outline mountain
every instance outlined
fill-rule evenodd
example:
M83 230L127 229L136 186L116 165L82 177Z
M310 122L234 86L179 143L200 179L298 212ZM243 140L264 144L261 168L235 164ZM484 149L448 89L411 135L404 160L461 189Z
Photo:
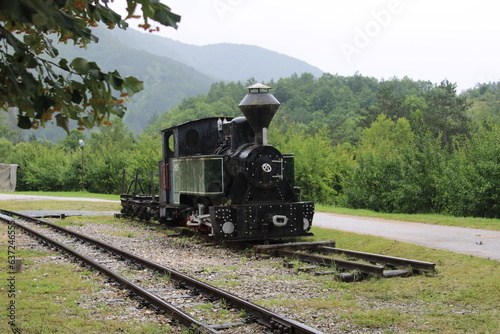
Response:
M294 58L255 46L231 44L221 44L202 46L189 45L164 37L129 29L125 30L119 29L110 30L103 27L94 28L94 34L99 37L99 42L90 44L85 48L80 48L71 44L57 44L61 56L71 61L76 57L82 57L90 61L94 61L105 71L118 70L123 77L134 76L144 82L144 91L130 98L131 102L127 104L127 111L124 117L124 123L137 135L162 114L181 103L184 98L207 93L213 83L221 81L238 81L245 82L252 77L263 82L306 72L321 76L322 72L318 69ZM46 129L25 132L28 136L32 135L54 141L65 136L65 131L49 124ZM246 93L242 91L242 96Z
M71 45L58 45L57 47L63 57L70 59L77 57L83 57L90 61L96 61L101 68L106 71L118 70L122 76L134 76L144 82L144 90L130 98L131 102L127 104L127 111L123 121L134 133L140 133L149 124L151 120L180 103L183 98L207 92L214 80L214 79L182 63L167 57L155 55L149 51L132 48L120 41L110 30L100 28L95 33L99 38L99 43L90 44L85 50Z
M185 64L217 80L230 81L245 81L252 77L261 82L267 82L273 79L277 80L282 77L288 77L294 74L310 73L319 78L323 73L319 68L312 66L305 62L292 57L259 47L250 45L224 43L199 46L186 44L164 37L147 33L142 33L133 29L123 30L113 30L116 37L122 42L135 49L144 50L160 56L165 56Z

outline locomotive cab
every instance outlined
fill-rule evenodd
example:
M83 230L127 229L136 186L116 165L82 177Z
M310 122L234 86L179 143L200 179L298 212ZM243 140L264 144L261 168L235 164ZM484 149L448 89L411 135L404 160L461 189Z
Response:
M245 117L231 118L207 118L189 122L163 130L163 158L159 165L160 177L159 220L170 224L197 228L219 238L230 240L270 239L309 235L314 211L314 203L300 201L300 194L294 186L294 158L292 154L284 154L267 143L267 129L280 104L269 91L270 87L260 84L248 87L249 92L238 105Z

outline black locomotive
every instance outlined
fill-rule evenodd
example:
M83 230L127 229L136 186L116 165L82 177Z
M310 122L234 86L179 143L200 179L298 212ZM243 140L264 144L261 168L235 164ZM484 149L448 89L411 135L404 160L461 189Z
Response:
M189 122L163 130L163 159L159 162L160 182L160 196L121 195L122 212L125 216L152 217L171 226L185 226L199 229L219 238L230 240L274 239L288 237L312 235L309 231L311 227L314 211L314 203L300 201L300 189L294 186L294 156L290 154L282 154L275 148L267 144L267 129L280 104L269 91L270 87L260 84L249 86L249 92L240 103L239 107L245 117L229 118L205 118Z

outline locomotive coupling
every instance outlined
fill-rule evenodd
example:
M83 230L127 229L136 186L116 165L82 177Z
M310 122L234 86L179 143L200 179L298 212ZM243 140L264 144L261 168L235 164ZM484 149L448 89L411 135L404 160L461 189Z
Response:
M267 222L270 223L279 228L279 227L283 227L287 225L289 219L288 218L286 215L270 214L269 213L266 217Z
M286 226L286 225L288 221L288 217L284 215L276 215L272 216L272 223L277 227L281 227Z

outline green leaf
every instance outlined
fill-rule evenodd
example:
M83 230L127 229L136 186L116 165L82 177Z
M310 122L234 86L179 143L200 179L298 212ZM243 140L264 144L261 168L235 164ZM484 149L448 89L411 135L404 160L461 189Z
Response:
M85 40L94 42L98 43L98 38L94 35L92 33L90 29L85 27L80 27L76 20L67 14L61 11L57 11L53 16L58 24L63 28L70 31L79 37Z
M134 77L128 76L125 80L123 84L123 86L126 90L128 95L131 96L143 90L144 89L144 85L143 81L141 81Z
M29 54L26 54L27 58L27 60L25 60L26 67L29 68L36 68L40 65L37 60L37 58Z
M0 67L3 78L0 88L0 108L16 107L20 110L19 127L27 129L39 124L43 126L45 120L50 118L45 115L51 107L57 106L62 108L62 112L57 118L57 124L68 132L69 126L68 120L80 120L86 116L86 126L91 127L97 122L96 114L90 115L91 111L107 118L112 114L123 115L125 108L120 98L114 94L126 93L131 96L145 88L143 82L133 77L123 78L117 71L106 73L99 68L98 64L80 57L70 60L62 58L57 60L57 64L46 59L59 57L59 51L54 47L52 33L59 42L66 43L71 40L78 46L99 41L92 33L91 26L104 23L110 27L117 26L124 29L128 26L121 16L107 6L108 0L99 1L85 0L81 2L62 0L10 0L0 2L0 11L3 15L0 24L0 37L4 42L4 48L12 51L3 53L3 61ZM127 18L131 18L138 4L142 7L144 21L155 20L161 24L175 27L181 18L158 0L127 0ZM41 120L34 123L33 118ZM74 73L77 78L72 80Z
M83 97L81 93L78 89L74 89L71 94L72 100L71 98L71 102L78 104L82 103Z
M163 6L161 6L155 10L154 16L153 19L164 25L171 26L177 29L177 23L180 22L181 17L178 15L171 12L169 8L161 4L159 4Z
M25 116L18 116L18 127L22 129L29 129L32 127L32 123L29 117Z
M31 73L27 72L22 72L24 73L21 73L22 82L25 88L25 93L31 95L34 90L35 92L35 90L39 84L39 82L35 79Z
M70 71L70 69L68 65L68 60L64 58L63 58L59 61L59 65L62 69L66 71Z
M93 69L90 69L88 74L89 74L91 78L97 80L101 81L104 80L104 76L102 72L100 70L92 68Z
M121 16L109 8L99 4L92 5L88 4L89 12L93 14L95 19L97 19L108 25L113 26L118 24L120 28L125 28L129 25L121 19Z
M69 120L67 116L63 114L57 114L55 117L57 126L58 126L64 129L68 134L70 133L69 126Z
M121 90L123 85L125 81L120 75L117 71L113 71L115 72L109 73L105 76L105 81L110 84L113 88L117 90Z
M54 105L55 101L52 99L44 95L40 95L42 96L38 96L34 99L34 103L36 114L35 118L36 117L37 119L41 119L44 112Z
M90 69L90 67L89 63L86 59L79 57L77 57L72 61L70 65L78 74L82 75L86 75Z
M48 54L53 58L57 57L59 55L59 51L52 45L52 40L43 35L43 37L45 44L45 48Z

